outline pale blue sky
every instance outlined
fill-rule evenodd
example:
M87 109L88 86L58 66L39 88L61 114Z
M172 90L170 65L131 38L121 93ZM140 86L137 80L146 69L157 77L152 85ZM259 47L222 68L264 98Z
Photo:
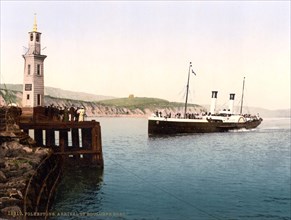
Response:
M23 57L23 46L28 47L28 32L32 30L34 13L37 13L38 31L42 32L42 48L46 47L42 53L48 56L45 62L45 85L72 90L119 97L126 97L130 94L141 97L156 97L174 101L184 101L184 96L189 62L192 61L197 76L190 79L190 102L200 104L210 104L211 90L218 90L218 104L228 103L228 93L233 92L237 93L236 101L240 100L243 76L246 76L246 90L245 103L249 106L277 109L290 107L290 1L127 1L37 1L1 1L1 82L10 83L22 83L24 61Z

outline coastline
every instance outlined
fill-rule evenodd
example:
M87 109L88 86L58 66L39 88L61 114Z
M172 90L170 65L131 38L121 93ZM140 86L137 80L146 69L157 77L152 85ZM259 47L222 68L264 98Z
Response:
M107 105L101 104L96 101L91 101L89 98L88 101L80 100L76 100L71 98L67 98L55 97L49 95L45 95L44 105L47 106L53 105L57 107L68 107L72 106L77 107L83 106L85 109L88 117L148 117L156 111L160 111L164 114L171 112L173 113L184 112L184 104L180 107L176 107L172 106L162 107L157 103L152 106L144 106L142 107L138 105L129 107L120 106L116 105ZM280 117L291 118L291 109L285 109L271 110L263 108L257 107L249 107L245 106L247 107L243 107L243 112L250 114L255 114L259 113L262 118L275 118ZM10 92L12 102L21 107L22 105L22 92L17 90L9 90ZM210 105L199 105L195 107L188 105L189 112L193 113L196 112L198 113L203 111L205 112L209 110ZM219 106L219 110L223 108L223 106ZM236 110L239 107L234 106Z

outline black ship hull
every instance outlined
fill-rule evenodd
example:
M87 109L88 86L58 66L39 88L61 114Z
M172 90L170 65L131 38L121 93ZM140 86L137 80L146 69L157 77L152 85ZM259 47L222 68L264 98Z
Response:
M262 119L258 119L241 123L227 123L220 121L204 121L198 122L200 121L186 120L169 120L165 119L157 120L158 119L153 120L149 119L148 122L148 134L151 135L168 134L191 133L201 133L222 132L226 132L230 130L245 129L253 129L261 124Z

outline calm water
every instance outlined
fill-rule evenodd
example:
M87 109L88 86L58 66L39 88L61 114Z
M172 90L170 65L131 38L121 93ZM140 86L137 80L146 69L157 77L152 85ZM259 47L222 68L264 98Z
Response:
M54 206L52 212L61 216L52 219L156 219L164 220L215 219L291 219L290 170L291 157L290 140L290 119L265 119L258 129L250 131L241 131L222 133L184 135L149 138L147 134L147 119L107 118L98 118L102 127L102 139L105 168L102 174L94 169L69 168L58 188Z

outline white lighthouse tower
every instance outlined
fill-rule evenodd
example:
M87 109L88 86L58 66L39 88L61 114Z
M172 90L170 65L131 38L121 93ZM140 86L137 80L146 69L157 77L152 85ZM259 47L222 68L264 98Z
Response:
M23 55L24 61L25 59L24 70L23 90L22 107L28 107L43 106L44 100L44 61L47 56L45 55L41 55L41 33L37 31L36 14L34 20L33 30L29 34L29 40L27 52Z

